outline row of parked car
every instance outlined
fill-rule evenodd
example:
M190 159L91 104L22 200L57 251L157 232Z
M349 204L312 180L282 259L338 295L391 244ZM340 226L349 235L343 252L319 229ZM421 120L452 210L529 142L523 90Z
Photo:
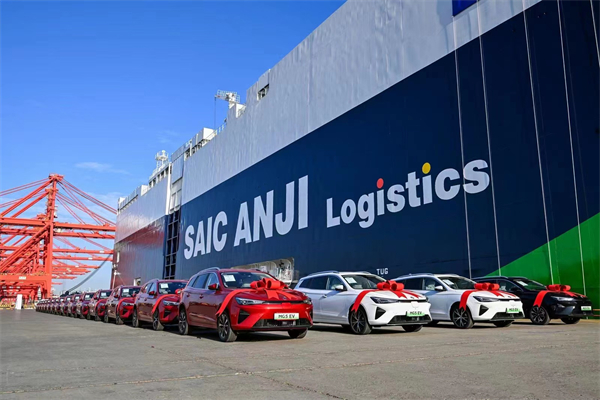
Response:
M129 320L134 328L150 324L154 330L163 330L166 325L177 325L180 334L187 335L193 327L216 329L220 340L226 342L234 341L239 333L261 331L287 331L291 338L303 338L314 323L339 324L355 334L368 334L374 328L386 326L402 326L405 331L417 332L425 325L433 325L445 321L451 322L458 328L467 329L480 322L489 322L500 328L510 326L514 320L527 317L535 324L545 325L553 318L559 318L566 324L575 324L583 317L592 316L592 302L585 296L571 292L569 286L557 285L546 286L523 277L487 277L473 280L453 274L428 274L406 275L389 281L368 272L350 272L324 271L301 278L293 289L269 275L259 270L210 268L199 272L188 280L173 280L153 279L141 286L118 286L113 289L69 295L40 301L35 309L42 312L120 324Z

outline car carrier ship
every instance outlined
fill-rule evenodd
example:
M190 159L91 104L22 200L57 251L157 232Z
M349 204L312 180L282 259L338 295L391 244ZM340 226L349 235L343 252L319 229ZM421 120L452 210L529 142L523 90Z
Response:
M493 275L522 275L543 283L563 283L588 296L599 306L599 139L599 3L595 1L480 0L386 1L348 1L247 90L246 105L230 92L222 95L230 101L225 128L203 129L172 154L158 153L159 164L147 183L119 201L112 285L139 283L155 278L185 279L207 267L262 269L291 284L304 275L323 270L368 271L389 279L408 273L454 273L470 277Z

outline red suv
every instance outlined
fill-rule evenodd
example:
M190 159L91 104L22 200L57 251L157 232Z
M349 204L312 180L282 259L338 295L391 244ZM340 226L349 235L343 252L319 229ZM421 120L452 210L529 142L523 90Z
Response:
M72 296L70 295L65 297L63 302L61 302L60 313L60 314L64 316L68 315L69 305L72 299Z
M61 305L64 300L64 298L60 297L62 298L55 298L51 309L52 314L59 314L60 309Z
M74 315L76 317L89 319L89 303L93 296L95 292L87 292L80 295L80 297L75 306L75 310Z
M145 322L151 322L153 329L159 331L164 329L164 325L177 323L179 300L179 295L177 291L184 288L187 282L183 280L164 280L154 279L144 284L136 297L133 311L132 322L132 327L138 327Z
M239 332L265 331L287 331L291 338L303 338L312 324L312 304L310 299L300 292L290 289L282 282L265 273L255 270L211 268L201 271L190 279L187 285L180 293L180 300L178 324L180 334L187 335L193 326L218 330L219 339L224 342L235 341Z
M108 298L111 294L113 290L99 290L94 293L88 305L88 319L94 318L95 321L99 321L104 317L106 309L106 302Z
M104 316L103 321L107 323L114 318L116 324L120 325L132 317L133 312L133 308L135 301L135 297L140 290L140 286L117 286L112 292L106 301L106 310Z
M68 303L67 308L67 316L73 317L77 317L76 310L76 306L80 299L82 295L80 294L76 294L72 296L70 303Z

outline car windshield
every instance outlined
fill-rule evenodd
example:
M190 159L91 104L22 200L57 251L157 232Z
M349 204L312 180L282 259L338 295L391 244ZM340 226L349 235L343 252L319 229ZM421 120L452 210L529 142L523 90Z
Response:
M251 283L265 278L274 279L270 276L262 273L256 272L225 272L221 274L223 283L226 288L250 288Z
M542 285L542 284L532 280L524 278L515 278L514 281L515 282L519 285L528 290L538 291L547 290L546 286Z
M110 297L111 291L103 291L101 292L100 293L100 297L101 299Z
M437 276L441 280L452 289L474 289L475 282L469 279L463 277L455 276Z
M386 281L384 279L378 276L374 275L367 275L369 274L359 275L353 274L351 275L342 275L345 281L354 289L375 289L378 283Z
M121 292L122 297L131 297L138 293L140 290L140 288L123 288Z
M90 294L86 294L84 297L84 300L90 300L93 296L93 294L92 293L88 293Z
M164 282L159 282L158 285L158 293L161 294L174 294L177 289L181 289L185 287L186 286L186 282L181 282L173 281L171 282L168 281Z
M79 300L80 298L80 296L75 296L74 300Z

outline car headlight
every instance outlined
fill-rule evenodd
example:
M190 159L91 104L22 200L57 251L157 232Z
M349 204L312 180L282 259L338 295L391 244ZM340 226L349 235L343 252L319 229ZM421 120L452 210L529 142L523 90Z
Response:
M498 301L497 299L493 298L478 296L473 296L477 301L482 302L494 302Z
M178 302L172 301L163 300L163 305L168 306L178 306L179 304Z
M400 299L394 299L378 297L370 297L373 302L377 304L387 304L396 303L400 302Z
M555 300L561 302L575 302L576 300L570 297L554 297Z
M307 298L303 300L303 303L308 304L312 304L312 300L309 298Z
M261 300L257 300L242 298L237 297L235 298L238 304L243 305L255 305L262 304L265 302Z

